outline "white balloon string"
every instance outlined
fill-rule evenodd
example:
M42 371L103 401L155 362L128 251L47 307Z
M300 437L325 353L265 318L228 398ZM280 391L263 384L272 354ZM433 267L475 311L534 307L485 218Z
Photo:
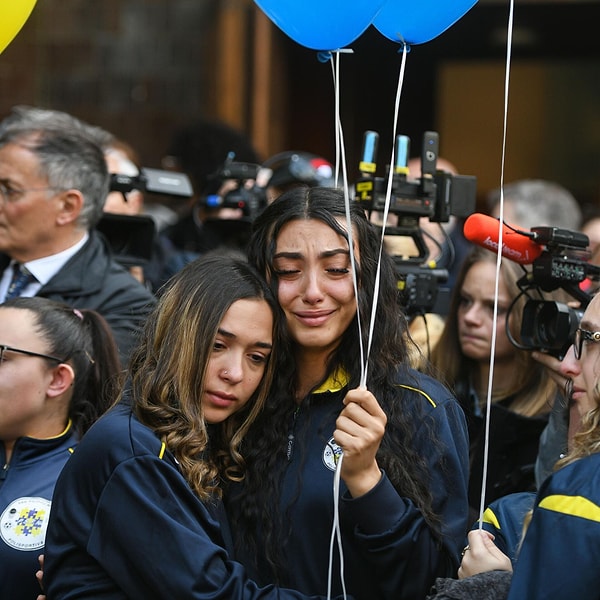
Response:
M341 126L337 126L341 122L339 118L340 112L340 104L339 73L340 56L339 52L334 52L332 56L331 66L334 85L334 93L335 143L335 187L339 187L339 178L341 154L341 143L340 136ZM335 62L333 59L335 55Z
M365 364L363 371L364 379L361 377L361 385L366 388L366 379L367 369L373 335L375 321L378 304L381 264L381 259L384 246L385 232L391 200L395 160L395 144L394 142L397 130L399 108L405 73L406 60L408 48L404 43L402 51L402 57L395 101L393 125L392 148L385 198L383 218L380 247L376 272L375 286L369 328L367 352Z
M331 62L333 82L334 83L335 121L334 133L335 137L335 153L334 176L334 183L335 187L339 187L340 158L341 154L341 128L338 127L340 110L340 101L339 86L337 82L339 82L339 76L340 54L345 53L353 53L353 49L345 48L343 49L339 49L331 53L327 53L329 56L329 61Z
M328 580L327 599L331 600L331 594L333 570L333 558L334 544L336 539L340 558L340 576L344 600L347 597L344 574L344 558L342 545L341 532L339 521L339 509L340 481L341 467L343 459L343 453L341 453L337 459L336 470L334 476L333 498L334 504L334 519L330 541Z
M357 308L357 318L361 371L360 382L366 380L366 364L362 334L362 326L360 316L360 310L355 252L353 230L350 209L350 202L346 160L344 140L339 108L339 95L340 91L339 78L339 52L333 53L336 57L336 67L333 73L336 100L335 107L335 118L336 140L339 140L339 146L340 160L343 178L343 187L346 217L346 224L348 235L349 252L355 299Z
M335 181L338 188L339 165L341 164L343 179L343 186L349 249L354 290L357 308L357 314L359 314L359 302L352 222L350 212L350 202L347 171L344 139L340 115L339 100L340 95L339 74L340 52L335 52L335 67L332 60L332 70L335 94L335 128L336 150L336 172ZM346 590L344 574L344 559L339 518L339 503L341 468L343 457L343 451L339 456L334 477L333 495L334 505L333 511L334 515L330 544L328 575L328 584L327 599L331 600L331 585L333 573L333 560L334 542L337 538L340 564L340 577L344 600L346 597ZM359 337L359 343L361 371L361 381L364 375L364 351L362 339L362 329L359 317L357 318Z
M488 382L486 405L485 431L482 482L479 512L479 530L483 525L483 514L485 510L485 495L487 484L489 448L489 437L491 413L493 382L497 327L498 297L503 241L504 195L504 182L508 112L509 89L511 58L514 7L514 0L510 0L510 4L507 34L507 45L505 75L503 130L500 184L500 199L498 245L496 266L492 332L489 375Z

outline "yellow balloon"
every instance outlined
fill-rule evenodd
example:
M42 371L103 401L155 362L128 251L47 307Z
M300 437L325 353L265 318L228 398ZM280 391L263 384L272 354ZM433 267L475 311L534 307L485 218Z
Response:
M36 3L36 0L0 0L0 52L1 54L20 30L29 17Z

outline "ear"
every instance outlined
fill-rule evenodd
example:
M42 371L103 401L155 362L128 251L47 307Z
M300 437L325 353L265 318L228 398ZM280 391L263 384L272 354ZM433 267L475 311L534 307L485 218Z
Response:
M72 385L75 377L73 368L69 365L65 363L62 363L54 368L52 378L46 391L47 396L54 398L63 395Z
M69 189L61 193L59 197L60 202L61 202L57 216L57 225L66 225L75 222L80 215L84 202L84 198L81 192L75 189Z

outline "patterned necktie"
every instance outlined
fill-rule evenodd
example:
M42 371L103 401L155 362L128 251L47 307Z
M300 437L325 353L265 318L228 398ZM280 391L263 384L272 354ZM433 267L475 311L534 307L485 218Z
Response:
M37 280L21 263L15 263L13 266L13 275L5 299L8 300L20 296L22 292L28 285Z

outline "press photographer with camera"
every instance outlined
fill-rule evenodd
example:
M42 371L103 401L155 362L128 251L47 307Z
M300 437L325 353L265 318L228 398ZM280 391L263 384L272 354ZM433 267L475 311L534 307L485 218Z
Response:
M237 188L243 194L244 180L250 180L257 175L255 170L244 173L223 173L224 163L228 160L257 166L261 161L258 153L253 147L249 139L240 131L218 121L199 119L175 131L163 162L165 168L186 173L191 178L194 194L188 201L179 205L179 219L164 230L164 234L176 248L184 252L182 265L172 265L173 273L188 260L221 246L243 250L250 231L250 223L242 219L244 212L235 206L223 206L223 199Z
M129 270L130 274L155 294L172 275L170 265L177 261L179 252L165 235L162 235L159 229L162 219L173 220L169 209L157 203L153 204L150 214L147 211L146 194L150 193L174 196L189 197L192 193L190 184L186 176L180 174L176 176L164 171L142 168L132 147L107 132L99 131L98 141L103 150L108 170L111 175L110 190L104 205L104 215L96 227L103 233L110 243L118 261Z

